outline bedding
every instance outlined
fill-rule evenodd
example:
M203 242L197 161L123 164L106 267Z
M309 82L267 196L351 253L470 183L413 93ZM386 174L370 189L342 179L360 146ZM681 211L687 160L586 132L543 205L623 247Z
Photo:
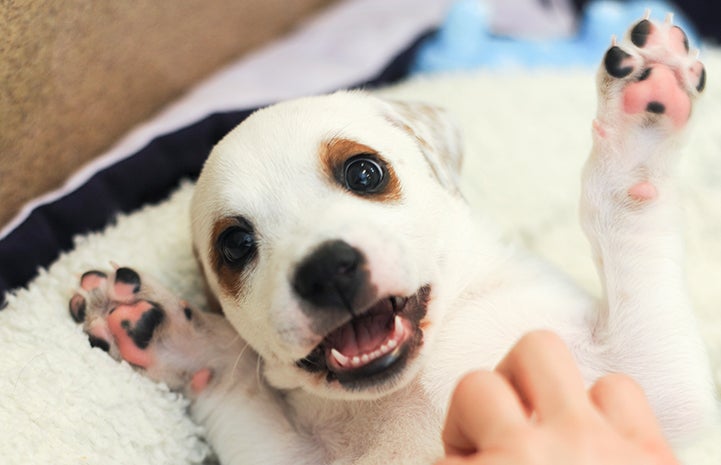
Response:
M53 194L27 211L24 217L0 236L0 292L30 283L8 295L5 309L0 312L0 422L3 426L0 454L6 464L50 463L197 464L213 458L201 430L185 416L186 400L141 376L126 363L117 363L100 350L90 348L86 337L68 315L67 302L83 270L107 267L110 261L147 271L169 288L199 305L205 305L200 279L190 248L188 206L193 187L192 181L212 144L250 111L231 111L294 95L285 88L230 103L224 97L245 74L237 71L250 63L246 61L211 80L147 126L130 135L96 165L79 174L64 191ZM589 251L576 218L580 168L590 148L590 124L596 104L592 70L540 70L525 74L498 71L422 76L374 92L393 98L422 100L447 106L457 119L465 136L464 194L475 209L493 217L508 239L545 257L592 292L599 292ZM721 49L707 48L702 55L710 77L705 95L696 109L696 127L691 130L679 181L685 200L689 284L717 386L721 392L721 212L721 124L721 79ZM378 74L377 84L386 83L408 64L407 55L394 62L387 72L378 72L391 56L413 43L440 15L441 10L416 19L364 73L348 75L319 87L295 92L317 92L360 83ZM721 431L713 430L679 451L686 464L717 465L721 460ZM157 137L158 133L177 128L210 113L214 114L172 134ZM103 227L114 212L121 212L109 226ZM57 227L65 230L62 239L56 236ZM249 58L264 62L265 54Z
M25 0L0 2L0 29L2 33L0 52L0 119L2 123L0 134L0 225L6 224L25 201L61 184L80 164L91 159L134 125L153 114L163 104L171 101L190 86L226 63L297 25L312 12L328 4L333 0L221 0L210 2L203 0L176 0L171 9L153 0L139 0L132 2L88 2L84 0L55 0L50 8L44 0Z

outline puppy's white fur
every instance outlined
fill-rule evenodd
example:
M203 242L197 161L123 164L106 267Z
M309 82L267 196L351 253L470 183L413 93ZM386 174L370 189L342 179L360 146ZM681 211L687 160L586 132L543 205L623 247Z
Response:
M697 332L683 278L683 253L672 174L679 132L659 119L653 128L639 116L624 115L617 105L623 80L609 80L602 70L599 75L601 100L592 153L585 169L580 217L596 258L605 294L598 302L550 266L500 241L492 225L471 213L457 189L460 155L453 127L436 108L408 103L388 102L358 91L286 102L255 113L218 143L199 178L192 204L194 246L211 291L231 324L250 347L217 356L239 357L234 371L199 395L192 412L206 427L223 463L331 464L430 463L441 455L440 431L450 394L460 376L475 368L491 369L525 332L546 327L559 334L570 346L588 383L608 372L628 372L641 383L669 438L679 440L714 420L717 415L706 358ZM371 281L379 297L411 295L428 284L432 294L421 326L423 342L401 370L389 380L352 389L297 365L325 338L292 286L294 270L322 243L340 239L363 253ZM324 145L333 140L353 141L382 155L391 167L400 187L397 197L377 200L353 194L334 181L321 156ZM217 260L217 224L240 216L252 224L257 243L257 257L235 274ZM628 188L641 181L651 182L658 196L645 202L628 199Z

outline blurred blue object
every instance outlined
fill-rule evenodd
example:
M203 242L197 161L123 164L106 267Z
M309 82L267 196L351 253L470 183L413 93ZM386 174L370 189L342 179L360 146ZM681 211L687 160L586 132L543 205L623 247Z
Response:
M674 14L673 23L683 28L692 44L699 44L697 32L691 23L676 6L666 1L645 1L637 0L625 1L597 0L589 3L584 10L576 36L563 39L540 40L518 39L493 35L489 28L492 8L481 0L458 0L452 6L438 32L428 39L420 48L411 67L411 73L488 68L495 69L512 68L596 67L611 42L612 35L622 38L631 25L639 20L650 10L652 19L663 21L669 11Z

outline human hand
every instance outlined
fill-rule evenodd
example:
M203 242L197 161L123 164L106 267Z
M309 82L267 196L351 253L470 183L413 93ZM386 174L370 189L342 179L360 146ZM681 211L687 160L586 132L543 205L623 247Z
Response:
M479 371L468 374L461 380L453 396L443 434L446 456L438 465L679 465L665 439L641 388L627 376L615 374L602 377L587 392L581 375L569 350L558 336L546 331L536 331L524 336L513 348L493 372Z

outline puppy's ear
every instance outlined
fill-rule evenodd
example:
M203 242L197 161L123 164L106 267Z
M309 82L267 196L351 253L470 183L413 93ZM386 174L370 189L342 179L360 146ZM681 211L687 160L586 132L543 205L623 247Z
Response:
M463 160L462 147L460 132L450 117L447 111L439 107L419 102L406 102L385 100L389 107L389 112L387 116L391 123L407 132L414 138L440 184L451 192L459 193L460 174Z

